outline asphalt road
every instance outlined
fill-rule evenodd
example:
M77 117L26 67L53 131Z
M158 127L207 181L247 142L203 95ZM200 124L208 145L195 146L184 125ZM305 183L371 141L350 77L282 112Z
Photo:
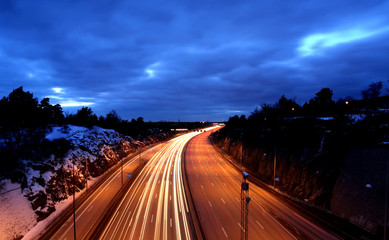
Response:
M198 132L191 132L173 139L164 144L161 148L148 162L133 183L127 192L101 235L100 239L161 239L165 240L169 239L192 239L193 233L191 226L189 224L189 218L187 201L183 183L181 161L184 147L190 139L199 134Z
M209 142L208 137L212 132L207 132L193 138L189 143L185 152L186 170L189 184L193 198L206 239L240 239L241 229L240 223L241 219L241 209L240 194L241 190L242 174L222 157ZM290 206L278 197L249 182L249 194L251 198L249 205L249 212L248 239L325 239L327 240L340 238L319 226L302 213Z
M113 197L115 195L122 185L121 175L121 168L120 168L106 179L106 180L81 206L80 205L76 211L76 235L77 239L85 239L86 235L91 231L91 227L95 224L97 224L104 210L108 205ZM123 166L123 180L126 181L127 174L133 172L137 165L138 167L140 159L147 160L155 154L162 145L158 145L140 154L142 155L139 159L139 155L127 161ZM73 215L51 236L50 239L57 240L69 240L74 238Z

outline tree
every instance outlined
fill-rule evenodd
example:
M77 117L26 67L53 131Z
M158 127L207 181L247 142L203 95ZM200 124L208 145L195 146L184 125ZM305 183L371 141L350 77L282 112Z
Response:
M317 92L315 97L309 100L309 103L304 104L304 111L308 114L312 114L322 116L326 116L331 115L336 111L335 106L335 102L332 100L333 92L330 88L323 88L318 92Z
M105 120L104 121L104 126L109 128L118 129L121 122L122 122L121 118L120 118L115 110L111 110L106 116Z
M32 93L24 91L22 86L10 92L9 97L3 97L0 103L0 113L1 111L0 123L3 127L8 128L18 128L31 127L39 125L39 114L38 99L34 98Z
M70 122L77 125L83 126L87 126L89 127L95 125L97 122L97 116L95 115L90 107L81 107L83 108L79 109L75 115L70 115L69 118Z
M287 99L284 94L282 97L281 97L276 105L276 107L278 110L281 117L284 117L293 115L300 110L301 107L292 99Z
M379 97L380 94L382 93L383 83L384 82L381 81L377 82L371 83L367 89L361 91L361 92L363 99L371 99Z
M50 100L49 98L45 98L43 99L42 99L39 105L41 112L42 123L49 124L49 123L56 124L62 124L64 120L64 116L63 114L62 107L58 104L54 105L54 106L50 104Z
M32 93L24 91L22 86L10 92L9 97L3 97L0 101L0 126L1 136L8 147L1 149L0 156L0 162L2 167L4 167L4 171L13 176L13 170L22 169L24 164L22 160L27 159L36 159L36 149L45 137L46 124L41 120L40 110L37 99L33 97Z
M311 100L316 103L319 104L323 105L328 104L332 104L335 102L332 100L333 92L330 88L323 88L318 92L316 93L316 97L315 97L312 99Z

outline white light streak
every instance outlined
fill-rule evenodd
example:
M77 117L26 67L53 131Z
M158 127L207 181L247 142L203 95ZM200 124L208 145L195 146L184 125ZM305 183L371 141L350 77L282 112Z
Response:
M116 212L109 222L100 239L133 239L135 238L144 239L146 230L151 232L150 224L154 222L154 239L191 239L187 215L188 209L182 176L181 162L184 146L191 138L199 134L199 132L194 132L183 135L172 140L152 157L136 178L119 205L120 213ZM151 206L157 206L155 210L151 211ZM171 235L172 228L175 236ZM130 209L135 211L131 213ZM150 223L149 216L152 219Z

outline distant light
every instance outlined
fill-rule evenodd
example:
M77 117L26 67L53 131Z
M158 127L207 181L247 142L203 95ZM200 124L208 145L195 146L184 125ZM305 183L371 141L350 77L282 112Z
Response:
M56 93L63 93L62 90L62 88L52 88L52 90Z
M370 184L366 184L366 188L372 188L372 185Z
M296 108L292 108L292 111L296 110L294 109Z
M347 101L344 103L347 105L350 103Z

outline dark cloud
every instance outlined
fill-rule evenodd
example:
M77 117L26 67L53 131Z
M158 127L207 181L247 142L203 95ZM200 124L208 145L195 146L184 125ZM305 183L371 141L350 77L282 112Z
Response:
M283 94L302 103L310 99L322 87L331 87L335 93L335 97L360 96L360 91L374 81L385 81L389 78L388 57L389 43L389 4L384 1L250 1L149 1L145 2L113 1L26 1L21 0L0 2L0 95L5 96L20 84L40 98L49 96L52 102L70 106L85 104L92 107L97 114L104 115L114 108L122 118L135 118L142 115L146 120L179 120L183 121L200 120L224 120L233 115L248 114L263 102L273 103ZM80 106L64 107L65 111L73 111ZM62 88L58 93L52 88Z

